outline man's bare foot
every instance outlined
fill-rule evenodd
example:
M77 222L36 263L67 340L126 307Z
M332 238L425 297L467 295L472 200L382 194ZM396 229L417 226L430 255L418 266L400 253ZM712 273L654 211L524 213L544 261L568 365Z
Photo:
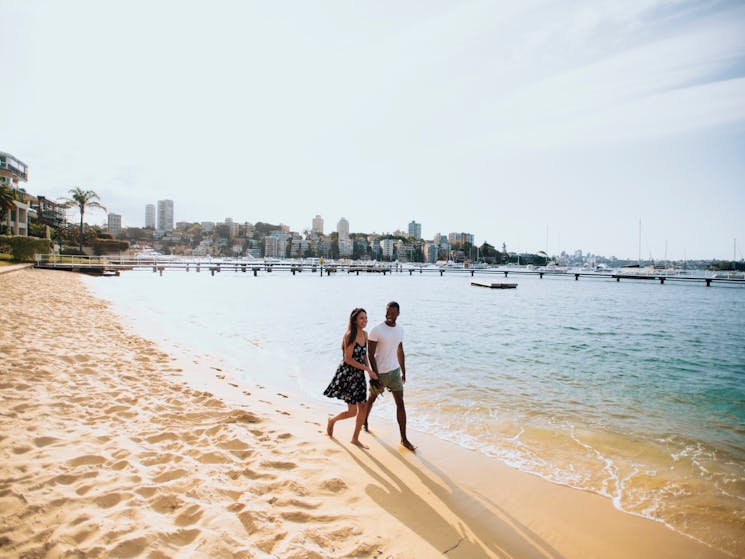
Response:
M363 425L363 427L365 432L369 432L368 424L366 420Z
M413 452L414 452L416 448L408 439L405 439L401 441L401 445Z
M350 442L353 444L361 448L365 449L369 449L370 448L359 441L358 439L354 439Z
M327 424L327 433L329 437L333 437L334 422L333 422L331 418L329 418Z

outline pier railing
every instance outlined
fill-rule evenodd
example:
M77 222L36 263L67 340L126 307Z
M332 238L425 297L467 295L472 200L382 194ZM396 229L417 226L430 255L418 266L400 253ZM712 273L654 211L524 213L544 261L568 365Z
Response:
M699 271L695 274L679 270L620 270L602 272L581 270L532 269L525 267L443 267L381 262L302 262L287 260L278 261L240 258L178 258L163 256L131 257L125 256L72 256L48 254L37 254L35 258L35 266L39 268L67 270L98 275L117 275L124 270L147 270L162 275L166 271L207 272L213 275L223 272L249 273L256 277L259 273L288 272L293 274L306 273L323 275L340 274L407 274L411 276L418 274L482 276L497 276L505 278L512 276L562 277L577 280L584 278L612 280L638 280L642 281L703 283L707 286L714 284L745 285L745 277L738 274L723 275L709 272L703 273Z

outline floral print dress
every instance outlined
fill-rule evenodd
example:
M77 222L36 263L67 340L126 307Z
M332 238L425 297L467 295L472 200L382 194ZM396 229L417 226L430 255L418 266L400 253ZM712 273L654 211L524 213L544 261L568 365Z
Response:
M365 375L364 371L350 366L342 362L337 369L335 374L332 380L324 392L325 395L331 398L337 398L342 400L349 404L357 404L366 401L367 397L366 388ZM359 344L355 340L355 346L351 357L356 361L362 365L366 365L366 359L367 347Z

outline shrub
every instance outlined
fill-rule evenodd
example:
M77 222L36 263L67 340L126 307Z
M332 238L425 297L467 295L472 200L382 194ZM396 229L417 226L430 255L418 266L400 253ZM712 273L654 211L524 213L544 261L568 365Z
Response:
M14 261L33 261L34 254L38 253L45 254L49 254L51 247L51 241L47 239L41 239L32 237L20 236L0 236L0 245L9 245Z
M105 254L118 253L129 249L129 241L122 241L98 238L90 243L91 246L95 255L99 256Z
M81 256L85 256L85 252L81 251L80 251L78 247L70 246L64 246L61 250L60 254L65 255Z

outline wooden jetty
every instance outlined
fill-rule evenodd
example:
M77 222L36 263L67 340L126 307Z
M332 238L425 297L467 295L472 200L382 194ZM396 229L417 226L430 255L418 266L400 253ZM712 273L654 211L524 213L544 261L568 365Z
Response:
M251 273L255 278L260 273L289 272L293 275L307 273L329 276L346 272L346 275L377 274L390 276L394 274L436 274L440 276L469 275L473 278L488 283L487 279L496 275L506 280L511 275L526 275L557 278L587 279L613 281L628 280L646 283L651 280L663 285L667 283L695 283L704 284L708 287L714 284L745 287L745 279L707 275L672 274L665 272L650 274L628 274L621 270L612 272L599 272L571 270L564 272L548 270L509 267L487 268L459 267L441 267L383 262L301 262L289 260L265 260L241 258L216 258L212 259L181 257L115 257L109 256L91 257L42 254L35 256L35 266L41 268L65 270L98 275L118 275L121 270L146 270L163 275L165 271L208 272L213 276L222 272L232 272Z
M477 281L471 281L471 285L474 286L483 287L493 289L508 289L517 288L517 283L497 282L492 282L476 280Z

